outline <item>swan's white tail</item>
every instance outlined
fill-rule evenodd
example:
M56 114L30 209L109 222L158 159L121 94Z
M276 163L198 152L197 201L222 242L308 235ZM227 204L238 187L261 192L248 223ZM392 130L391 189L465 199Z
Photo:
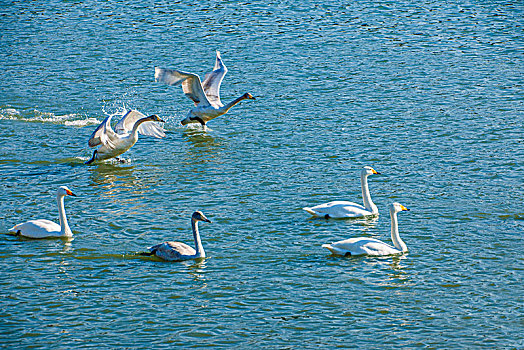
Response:
M320 216L317 213L310 208L308 207L303 207L305 208L301 208L310 214L314 216Z
M322 247L328 249L332 254L339 255L345 255L346 253L346 252L339 249L335 247L330 244L323 244Z

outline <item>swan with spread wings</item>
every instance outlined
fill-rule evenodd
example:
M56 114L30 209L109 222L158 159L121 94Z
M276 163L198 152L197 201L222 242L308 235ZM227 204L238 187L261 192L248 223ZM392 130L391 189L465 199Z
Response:
M185 95L193 101L195 105L181 122L182 126L191 123L199 123L205 127L206 123L213 119L226 113L234 106L244 99L255 99L250 93L246 93L236 99L225 105L220 101L220 89L221 83L225 75L228 71L221 58L220 52L216 51L216 60L214 68L211 73L206 74L204 82L201 81L198 75L181 71L155 67L155 81L165 83L168 85L181 85Z
M165 136L162 126L154 122L165 122L156 115L152 115L147 117L143 114L135 110L130 110L122 117L113 130L111 123L112 116L108 116L104 120L96 129L92 134L88 141L88 145L91 147L101 146L94 151L91 159L85 163L90 164L96 160L104 160L112 158L116 158L131 148L138 141L138 133L143 135L152 136L157 138L161 138Z

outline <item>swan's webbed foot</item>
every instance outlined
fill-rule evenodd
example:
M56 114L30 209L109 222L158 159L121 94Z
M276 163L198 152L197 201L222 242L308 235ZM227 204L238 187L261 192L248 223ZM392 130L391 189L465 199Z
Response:
M347 252L343 255L346 257L348 257L352 256L351 252Z
M94 150L92 157L92 158L85 162L86 165L88 165L94 162L96 158L97 152L97 150Z
M330 218L330 215L329 214L325 214L324 217L326 220Z

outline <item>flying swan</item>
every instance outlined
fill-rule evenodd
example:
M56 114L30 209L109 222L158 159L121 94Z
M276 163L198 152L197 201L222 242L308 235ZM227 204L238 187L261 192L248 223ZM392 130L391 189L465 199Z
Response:
M84 163L90 164L97 160L104 160L117 157L131 148L138 141L138 132L143 135L152 136L157 138L161 138L165 136L163 128L154 122L165 122L156 115L152 115L147 117L143 114L135 110L130 110L122 117L113 130L111 126L111 122L112 116L106 117L102 123L97 127L88 140L89 147L95 147L101 145L98 149L94 150L92 158Z
M333 218L359 218L369 216L374 216L378 215L378 207L372 202L368 186L367 177L373 174L380 174L372 168L366 165L361 171L361 183L364 206L348 201L334 201L311 207L306 207L302 209L316 217Z
M201 241L198 228L198 222L201 221L212 223L202 212L197 211L192 214L191 222L196 250L184 243L169 241L158 244L148 248L150 252L140 253L140 255L146 256L150 256L154 255L165 260L172 261L179 261L202 258L206 257Z
M360 238L352 238L329 244L323 244L322 247L326 248L336 255L351 256L365 255L376 256L384 256L404 253L408 251L406 244L402 240L399 235L398 228L397 213L401 211L409 211L409 209L398 203L392 203L389 208L391 220L391 237L394 247L374 238L358 237Z
M68 238L72 237L72 232L68 224L64 206L64 196L77 196L65 186L60 186L57 192L57 201L59 213L59 217L60 225L59 225L52 221L43 219L31 220L17 225L8 230L18 236L22 236L30 238L48 238L61 237Z
M220 52L216 51L216 60L214 68L211 73L206 74L203 84L198 75L180 71L155 67L155 81L165 83L169 85L177 85L181 84L184 94L193 101L195 105L188 113L185 119L181 121L182 126L191 123L199 123L205 127L206 123L213 119L226 113L234 106L244 99L255 99L250 93L246 93L229 103L225 105L220 101L220 85L227 71L227 69L221 59Z

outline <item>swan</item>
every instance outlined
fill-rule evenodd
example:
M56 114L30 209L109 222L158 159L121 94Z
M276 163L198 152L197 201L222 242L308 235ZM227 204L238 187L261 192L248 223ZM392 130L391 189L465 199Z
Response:
M211 120L228 112L230 109L241 101L247 99L255 99L250 93L246 93L229 103L225 105L220 101L220 85L227 71L226 67L222 61L220 52L216 50L216 60L214 68L211 73L206 74L203 84L198 75L180 71L155 67L155 81L165 83L169 85L182 85L183 92L195 103L195 107L190 110L185 118L181 122L182 126L191 123L199 123L204 127Z
M192 214L191 221L196 250L184 243L178 242L168 241L149 247L149 252L141 253L139 254L145 256L150 256L154 255L165 260L172 261L179 261L202 258L206 257L201 241L198 228L198 222L201 221L212 223L202 212L197 211Z
M305 207L302 209L316 217L333 218L359 218L369 216L375 216L379 214L377 206L372 202L368 186L367 177L373 174L380 174L372 168L366 165L361 171L361 183L364 206L352 202L344 201L334 201L322 204L312 207Z
M329 244L323 244L322 247L326 248L336 255L352 256L361 255L382 256L406 253L408 250L406 245L399 236L398 228L397 213L401 211L409 211L409 209L399 203L394 203L389 206L391 221L391 237L394 247L374 238L361 237L348 239Z
M156 115L152 115L147 117L143 114L135 110L130 110L122 117L113 130L111 126L111 122L112 116L106 117L102 123L97 127L88 140L89 147L102 146L94 151L91 159L85 162L85 164L90 164L96 160L103 160L117 157L131 148L137 141L139 132L144 135L152 136L158 138L163 138L165 134L162 127L152 122L165 122Z
M10 229L8 230L18 236L22 236L30 238L42 238L63 237L68 238L72 237L72 232L68 224L64 206L64 196L77 196L65 186L60 186L57 192L57 201L59 213L59 217L60 225L57 224L49 220L41 219L27 221L27 222L18 224Z

